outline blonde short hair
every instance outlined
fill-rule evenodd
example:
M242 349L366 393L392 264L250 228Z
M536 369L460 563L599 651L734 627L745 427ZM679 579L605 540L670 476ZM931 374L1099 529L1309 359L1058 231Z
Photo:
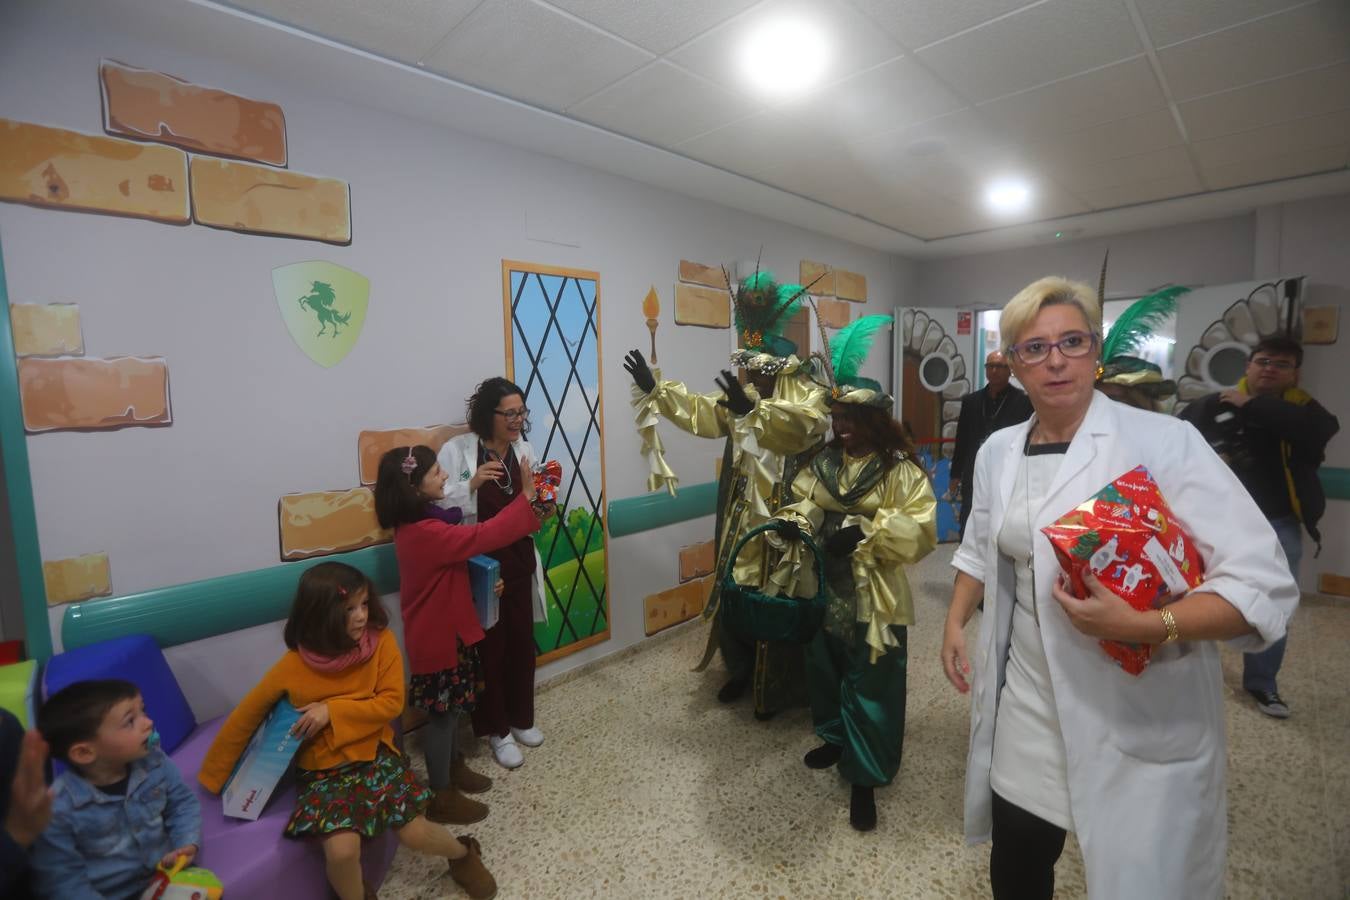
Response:
M1003 352L1007 353L1020 335L1031 323L1044 307L1065 304L1078 306L1099 344L1102 338L1102 309L1095 290L1087 283L1072 281L1056 275L1041 278L1025 287L1006 304L1001 313L999 325Z

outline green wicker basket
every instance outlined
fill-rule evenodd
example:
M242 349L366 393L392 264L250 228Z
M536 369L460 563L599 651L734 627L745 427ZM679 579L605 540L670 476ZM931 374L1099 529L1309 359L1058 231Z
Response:
M730 557L723 579L721 598L723 623L732 633L745 640L808 643L821 627L826 609L824 561L819 547L803 533L800 538L815 557L818 584L815 598L803 599L769 595L754 588L740 585L733 580L734 567L741 551L751 539L766 531L780 530L777 523L772 522L750 529L739 541Z

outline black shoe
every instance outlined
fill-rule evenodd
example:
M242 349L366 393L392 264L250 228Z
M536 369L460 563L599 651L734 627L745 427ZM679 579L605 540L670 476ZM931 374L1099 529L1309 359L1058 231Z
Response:
M750 679L747 675L732 678L719 689L717 696L718 701L722 703L730 703L740 698L749 687Z
M762 722L766 722L774 718L777 714L778 710L767 710L763 711L757 710L753 714L755 719Z
M1290 717L1290 710L1288 706L1275 691L1253 690L1246 691L1255 699L1258 709L1268 716L1280 719L1284 719Z
M871 831L876 827L877 819L873 787L852 786L850 806L850 823L854 829L863 832Z
M827 742L808 752L804 756L804 762L807 767L813 769L826 769L836 764L842 756L842 747Z

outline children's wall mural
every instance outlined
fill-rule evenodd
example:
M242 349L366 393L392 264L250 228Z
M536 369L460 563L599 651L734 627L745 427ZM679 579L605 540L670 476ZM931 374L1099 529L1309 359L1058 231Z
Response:
M275 296L288 331L299 348L314 362L327 368L338 364L354 347L363 327L369 303L370 283L365 276L332 262L313 260L275 268L272 273Z
M535 642L541 663L608 639L610 632L607 579L601 392L600 388L599 273L503 261L503 279L507 349L507 376L523 389L526 406L531 410L529 440L540 457L535 463L557 460L564 470L555 516L546 522L535 538L544 569L549 621L535 625Z

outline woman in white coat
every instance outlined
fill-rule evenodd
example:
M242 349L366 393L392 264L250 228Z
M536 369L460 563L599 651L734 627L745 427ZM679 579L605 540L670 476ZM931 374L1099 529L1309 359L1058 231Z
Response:
M1226 846L1224 697L1217 640L1254 651L1282 637L1299 598L1274 532L1242 486L1189 423L1117 403L1093 388L1101 339L1101 309L1090 286L1047 277L1028 286L1008 303L1000 318L1005 350L1036 411L1032 420L993 434L976 457L973 514L952 565L958 570L941 652L945 675L960 692L973 691L964 824L970 842L993 839L990 874L994 898L1052 897L1055 865L1070 829L1082 847L1090 898L1217 898L1223 895ZM1140 463L1148 468L1181 525L1193 536L1205 564L1205 582L1162 610L1137 611L1092 578L1085 599L1065 593L1053 549L1039 530ZM1155 644L1151 665L1137 678L1121 670L1097 643L1102 638ZM974 652L968 655L963 627L983 601L984 609Z
M472 715L475 735L487 737L497 763L509 769L517 767L525 761L519 745L534 747L542 743L544 737L534 721L535 646L532 625L547 620L542 567L532 537L527 537L490 555L498 561L504 588L501 595L499 619L478 645L485 686ZM525 478L532 478L536 453L525 438L528 428L528 412L521 389L506 378L496 377L482 381L468 401L467 417L471 431L447 441L438 455L439 465L448 475L442 507L459 507L466 523L488 520L513 500Z

